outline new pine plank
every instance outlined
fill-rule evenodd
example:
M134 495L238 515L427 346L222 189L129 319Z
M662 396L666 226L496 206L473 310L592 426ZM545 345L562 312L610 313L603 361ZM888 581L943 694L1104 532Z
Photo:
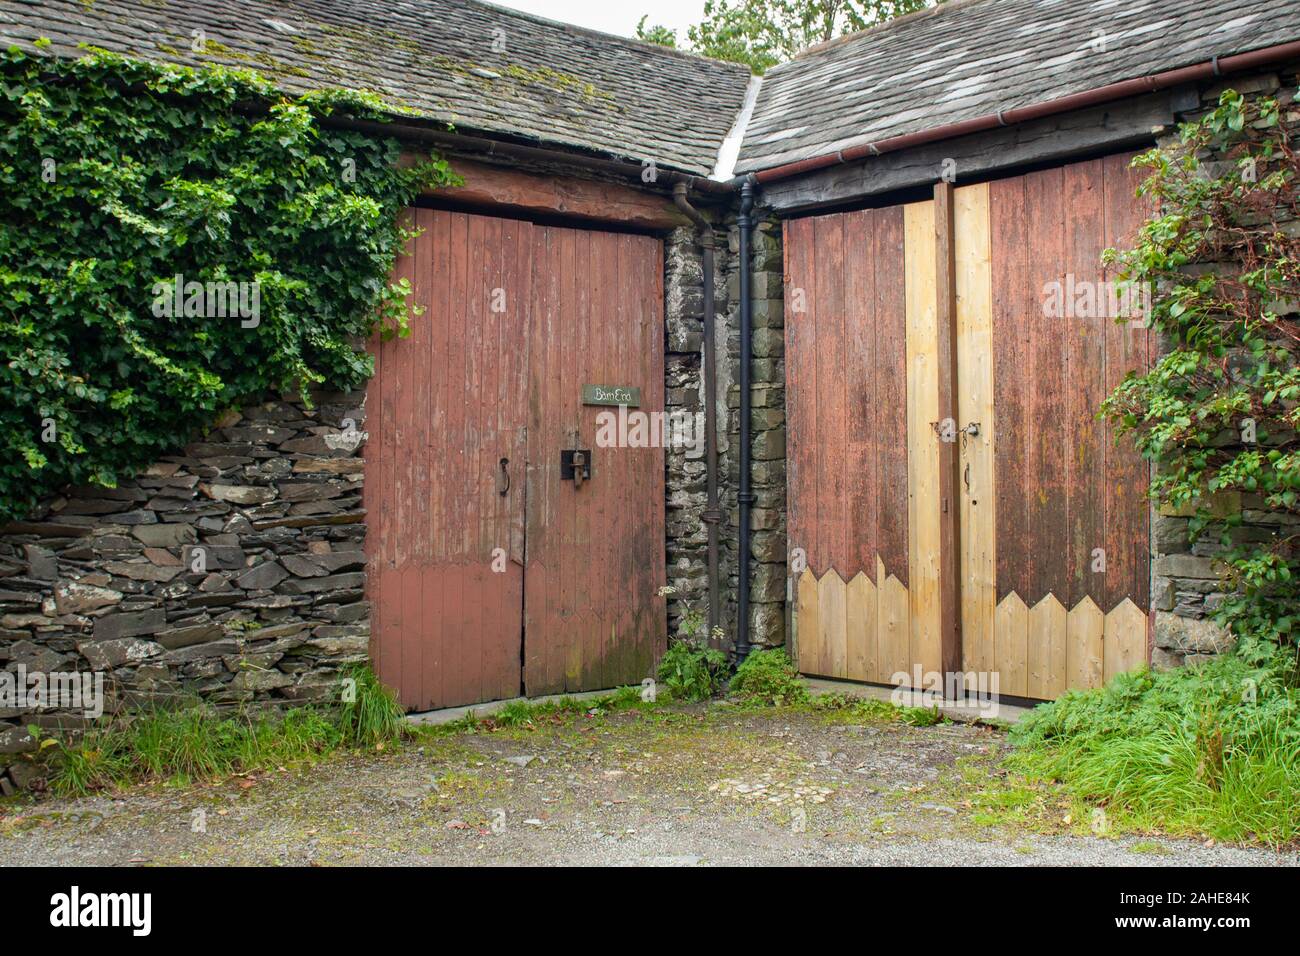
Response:
M1028 696L1028 636L1029 614L1027 607L1016 592L1012 590L997 606L995 613L995 654L999 693L1023 697Z
M996 668L995 637L996 508L994 466L996 425L994 421L992 367L992 289L988 185L980 184L955 190L954 211L959 378L958 425L963 428L972 422L979 424L979 435L959 435L963 480L960 515L962 523L962 618L967 670L990 672Z
M1064 693L1067 687L1068 612L1055 595L1048 594L1030 609L1027 644L1028 672L1026 696L1046 700L1054 699Z
M877 621L878 611L876 586L866 574L859 571L847 585L846 605L847 675L852 680L883 682L878 663Z
M901 673L906 675L906 683L910 685L912 681L912 662L910 649L909 597L907 588L895 575L887 572L883 562L878 562L877 568L878 584L878 607L881 665L887 683L894 683L894 675Z
M832 568L818 581L819 613L819 623L823 638L823 644L821 657L824 676L839 678L847 677L847 651L846 588L837 571Z
M1103 655L1104 615L1091 597L1085 596L1068 614L1067 653L1067 684L1070 689L1088 689L1102 686L1104 677L1103 666Z
M1104 622L1103 647L1104 681L1108 682L1115 676L1138 668L1146 663L1147 637L1147 616L1130 600L1126 598L1106 615Z
M818 593L818 582L810 567L802 572L798 580L796 616L798 636L798 666L801 673L816 674L821 666L823 640L819 618L820 603Z
M938 439L931 425L939 419L939 385L938 336L936 323L937 301L934 202L930 200L904 206L907 430L909 625L910 660L929 672L942 672L940 640L941 622L939 460Z

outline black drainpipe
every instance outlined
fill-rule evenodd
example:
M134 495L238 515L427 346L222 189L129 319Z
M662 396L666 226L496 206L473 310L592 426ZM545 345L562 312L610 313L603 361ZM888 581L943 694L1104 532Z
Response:
M697 227L703 262L704 330L704 358L705 443L707 504L701 516L707 527L708 599L708 627L710 643L715 629L719 624L719 525L723 517L718 501L716 421L717 388L715 338L714 265L715 240L712 226L699 211L690 204L687 198L689 187L687 183L679 181L674 184L673 197L676 205Z
M745 178L741 186L741 200L737 223L739 233L740 357L739 383L740 395L740 449L738 502L739 508L739 553L738 622L735 655L737 665L743 662L750 652L749 623L751 548L750 513L755 497L751 491L751 399L752 325L750 236L752 225L755 177L751 174Z

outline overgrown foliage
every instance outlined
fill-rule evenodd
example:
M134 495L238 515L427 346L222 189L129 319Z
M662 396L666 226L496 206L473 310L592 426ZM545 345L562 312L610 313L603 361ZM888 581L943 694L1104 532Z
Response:
M373 97L336 90L289 98L253 72L146 64L97 50L74 62L30 55L14 47L0 54L0 393L0 519L26 513L40 497L71 483L108 485L178 446L225 409L277 389L348 388L364 382L373 366L358 344L375 330L405 331L409 284L389 279L406 234L397 214L422 186L450 184L455 178L441 160L398 169L399 142L324 125L326 117L387 118ZM237 287L257 315L217 308L214 295L185 297L178 314L168 314L166 291L178 278L220 292Z
M774 65L788 60L807 47L873 26L933 4L936 0L705 0L703 20L687 28L687 47L693 52L709 57L748 65L755 74L761 74ZM660 25L650 25L644 16L637 26L638 39L675 48L679 44L675 31Z
M1072 692L1024 717L1011 733L1017 747L1006 766L1034 780L1059 780L1071 795L1103 810L1117 828L1213 836L1225 840L1258 840L1279 846L1300 839L1300 719L1300 691L1285 685L1276 668L1255 666L1235 655L1222 655L1212 661L1157 674L1138 672L1118 676L1105 689Z
M801 703L808 700L808 692L797 671L784 649L753 650L738 667L729 684L729 693L740 700L768 706L780 706Z
M1157 214L1144 225L1134 249L1109 256L1120 264L1122 278L1152 292L1151 321L1167 347L1149 373L1128 378L1105 403L1104 412L1134 435L1142 453L1158 465L1151 493L1164 506L1195 509L1191 532L1220 546L1229 575L1241 593L1223 603L1216 616L1239 637L1238 652L1258 664L1295 642L1300 604L1300 559L1296 531L1300 516L1300 374L1300 231L1294 125L1276 98L1247 98L1229 89L1203 119L1182 128L1180 151L1152 150L1134 161L1152 171L1140 191L1157 205ZM1243 509L1215 505L1239 494L1247 509L1270 510L1281 532L1275 536L1232 534L1243 522Z

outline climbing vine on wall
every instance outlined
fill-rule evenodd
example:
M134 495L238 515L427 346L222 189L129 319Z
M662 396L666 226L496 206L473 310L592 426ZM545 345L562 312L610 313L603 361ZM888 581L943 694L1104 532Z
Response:
M289 98L253 72L154 65L95 50L77 61L58 61L12 48L0 54L0 518L22 516L46 495L70 484L109 484L184 444L225 408L281 389L348 388L362 383L374 370L360 343L375 331L402 334L407 325L409 284L389 281L393 262L409 235L399 224L399 212L424 186L450 185L456 179L441 159L399 169L399 142L322 123L340 114L382 122L387 115L372 96L336 90Z
M1298 202L1293 104L1226 91L1213 111L1182 129L1179 150L1151 150L1134 161L1152 170L1141 191L1156 201L1158 213L1143 228L1134 249L1116 255L1125 279L1151 290L1152 322L1162 339L1162 356L1148 374L1128 378L1107 401L1103 412L1133 431L1141 450L1157 464L1152 494L1162 505L1195 511L1191 533L1219 553L1239 593L1222 604L1217 617L1238 635L1240 652L1261 661L1300 635L1300 365L1300 208ZM1224 500L1241 501L1242 507L1223 507Z

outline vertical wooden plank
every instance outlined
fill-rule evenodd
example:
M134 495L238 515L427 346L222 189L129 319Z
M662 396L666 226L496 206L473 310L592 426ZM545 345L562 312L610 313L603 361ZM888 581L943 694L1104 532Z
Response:
M816 451L817 480L819 487L817 524L818 550L809 556L809 562L820 578L839 559L844 526L843 437L843 378L841 365L843 358L843 233L842 216L821 216L814 220L816 252L817 392L818 441Z
M581 392L582 383L590 380L591 356L597 330L593 326L587 273L590 263L590 250L586 231L565 230L564 257L561 267L567 305L575 315L576 327L572 342L574 347L565 388L566 421L574 431L574 447L590 448L594 436L585 428ZM573 488L572 503L573 530L565 558L567 572L573 579L569 642L565 686L566 691L576 691L586 686L592 662L593 628L590 565L585 555L590 546L593 519L589 509L591 488L585 481L582 489Z
M406 531L413 537L421 607L418 627L420 659L419 669L414 679L421 708L430 706L435 697L440 652L437 622L439 611L436 600L428 592L427 582L433 577L433 533L436 520L429 494L421 493L416 502L418 520ZM405 344L413 353L418 386L413 397L417 422L411 453L415 461L418 488L425 492L430 487L432 463L435 456L434 437L430 429L430 410L433 403L428 385L434 375L433 346L435 317L427 310L410 321L411 335ZM434 294L433 268L435 255L432 211L416 210L415 223L422 233L414 241L416 251L412 287L415 300L421 303L431 302Z
M1131 436L1120 436L1112 423L1106 421L1103 442L1107 486L1103 496L1106 523L1107 569L1106 609L1112 609L1126 597L1144 610L1149 607L1150 504L1146 496L1150 478L1148 464L1136 450ZM1144 173L1130 168L1131 154L1125 153L1105 158L1102 162L1105 245L1119 249L1129 249L1149 211L1149 201L1136 197L1136 189ZM1111 393L1130 371L1146 370L1149 332L1140 314L1123 321L1107 321L1105 393ZM1103 272L1107 282L1115 282L1117 269L1113 267Z
M846 636L847 621L846 612L846 588L837 571L832 568L818 581L819 612L818 616L821 630L824 637L824 644L821 656L824 677L846 678L847 641Z
M525 694L532 694L547 686L547 655L545 649L545 636L550 630L555 572L541 528L548 520L547 504L554 499L549 485L554 479L548 468L544 448L551 439L544 398L552 370L549 344L554 333L549 324L551 317L547 309L549 230L539 226L532 231L532 257L529 285L528 335L529 339L527 452L524 473L524 591L523 666L522 685Z
M1102 168L1100 160L1067 165L1064 170L1066 225L1067 310L1064 324L1069 382L1067 413L1070 428L1067 452L1069 483L1069 537L1067 543L1071 557L1070 603L1075 604L1086 594L1099 604L1106 602L1106 572L1094 570L1095 552L1105 549L1103 493L1105 461L1097 411L1104 397L1106 321L1098 315L1095 300L1088 302L1085 284L1094 288L1101 273L1101 256L1104 246L1101 194Z
M936 318L937 292L935 242L935 202L927 201L904 206L905 238L906 383L907 395L907 452L910 661L920 665L923 672L941 673L942 597L940 579L941 544L938 440L932 424L939 420L939 366Z
M997 419L996 450L996 598L1000 602L1013 591L1025 601L1032 600L1028 577L1035 550L1028 537L1028 503L1034 491L1027 479L1030 418L1026 407L1035 385L1033 357L1029 335L1032 325L1028 313L1038 302L1029 290L1028 257L1033 255L1032 237L1025 232L1027 223L1024 180L1019 177L989 183L992 276L993 384Z
M999 678L999 693L1023 697L1028 695L1028 639L1029 611L1017 593L1013 591L998 603L995 613L995 656Z
M1035 604L1046 594L1055 594L1063 606L1069 609L1068 549L1065 545L1068 525L1068 491L1066 449L1069 438L1067 412L1063 318L1049 313L1050 289L1064 283L1064 244L1063 173L1058 167L1025 176L1027 236L1034 238L1034 252L1028 290L1034 305L1028 312L1031 328L1034 377L1029 406L1033 430L1029 436L1029 461L1026 480L1031 490L1027 508L1028 536L1033 545L1033 558L1029 565L1030 584L1026 602Z
M396 358L396 399L395 414L401 428L394 433L394 449L397 459L395 470L398 479L396 509L398 520L395 529L397 564L399 571L402 625L401 636L401 672L399 697L413 707L422 706L421 683L421 616L418 535L411 532L419 523L417 460L418 454L420 383L418 376L418 348L408 348L409 341L399 341L393 352ZM415 281L421 249L418 240L413 256L407 263L405 278Z
M820 603L818 592L818 582L810 567L800 574L797 584L797 618L799 666L801 671L815 674L820 666L822 641L819 617Z
M910 647L909 595L906 587L894 574L888 574L882 562L877 561L879 625L881 663L887 682L894 683L894 676L899 673L907 674L906 684L911 684L913 664Z
M962 534L963 564L961 591L965 671L992 672L997 666L994 641L996 547L995 448L996 424L994 420L991 309L991 281L988 185L984 183L955 190L954 213L959 375L958 420L961 427L978 424L978 434L961 434L959 441L963 464Z
M863 681L878 681L878 652L876 634L878 615L876 584L863 572L859 571L846 586L846 637L847 649L846 672L849 679Z
M602 583L604 573L596 566L598 562L608 568L616 560L617 530L611 527L611 497L614 492L614 482L631 478L623 470L623 458L631 449L611 449L600 455L601 476L588 486L584 510L591 520L589 554L586 570L591 604L591 626L587 651L588 660L582 687L608 687L607 673L617 672L617 663L608 659L614 649L609 645L607 616L611 603L617 600ZM605 381L617 372L611 356L617 340L635 333L626 326L630 315L618 313L617 302L608 295L610 281L619 282L617 255L619 236L583 231L588 250L582 261L591 265L582 281L588 297L588 316L593 340L589 349L585 382ZM596 408L586 407L579 410L583 423L584 447L590 448L596 458ZM626 588L634 592L639 584L636 573L627 575Z
M1040 699L1053 699L1067 690L1067 675L1068 613L1054 595L1049 594L1030 609L1027 644L1027 696Z
M605 330L605 360L599 381L622 382L641 381L650 384L636 355L646 349L639 303L625 293L629 288L640 288L640 277L632 256L632 236L603 236L597 275L604 278L599 290L599 312L607 316L612 327ZM628 682L645 650L646 630L636 627L634 609L648 603L653 566L637 562L630 569L630 581L627 590L605 588L601 593L602 607L601 621L602 687ZM604 450L606 484L601 485L601 553L606 567L625 567L621 553L628 539L638 534L637 501L645 508L650 507L639 449Z
M960 672L962 663L960 594L961 574L961 529L958 514L961 463L954 430L946 441L941 434L935 435L938 473L939 521L938 575L940 592L939 649L942 671L945 675ZM951 183L939 182L934 188L935 256L935 320L937 401L936 422L942 434L945 421L954 428L959 427L957 401L959 385L956 348L957 340L954 188Z
M908 526L906 309L904 268L905 252L903 207L895 206L876 211L877 235L876 307L877 445L879 456L876 471L878 478L878 555L888 573L897 577L904 590L909 586Z
M849 579L848 667L850 675L859 680L876 680L877 654L875 586L871 579L876 561L877 487L876 366L875 211L865 210L845 215L844 239L845 299L845 377L847 410L844 461L847 502L846 526L848 534L845 577Z
M1085 596L1068 614L1067 654L1067 683L1070 688L1095 688L1103 685L1103 657L1104 615L1090 596Z
M1126 598L1105 616L1103 638L1103 675L1106 683L1115 676L1138 668L1146 664L1146 642L1147 616L1130 600Z

